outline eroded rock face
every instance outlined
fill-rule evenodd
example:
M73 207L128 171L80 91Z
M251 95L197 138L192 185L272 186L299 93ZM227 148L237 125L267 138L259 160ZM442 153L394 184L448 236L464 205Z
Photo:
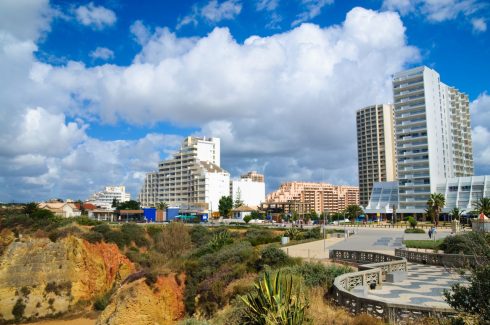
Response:
M0 321L24 318L37 318L66 312L72 310L78 304L85 302L90 302L102 295L134 271L134 266L125 256L120 253L116 245L103 243L91 244L82 239L71 236L54 242L47 239L40 239L26 238L21 241L13 241L5 248L0 260Z
M173 324L184 316L184 304L183 300L185 280L183 276L179 276L172 274L164 277L158 277L156 283L149 285L146 283L144 278L122 286L111 299L110 303L98 318L96 325L109 325L124 324L139 325L156 324L160 325Z

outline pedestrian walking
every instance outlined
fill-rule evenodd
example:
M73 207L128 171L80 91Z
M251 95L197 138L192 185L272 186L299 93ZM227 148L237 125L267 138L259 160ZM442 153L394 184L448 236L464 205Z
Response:
M432 235L432 227L431 227L428 232L429 239L431 239Z

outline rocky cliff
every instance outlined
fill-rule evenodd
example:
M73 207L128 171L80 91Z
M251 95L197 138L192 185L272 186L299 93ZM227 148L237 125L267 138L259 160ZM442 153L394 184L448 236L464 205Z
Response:
M119 289L112 298L110 303L98 318L96 325L115 325L120 324L143 325L151 324L154 325L161 325L174 324L184 316L184 305L183 300L185 277L172 274L171 275L158 277L155 283L151 284L143 278L130 283L126 284Z
M3 247L3 252L0 258L0 322L7 320L16 320L49 316L77 309L76 306L92 302L134 271L134 266L125 256L121 254L116 245L103 243L93 244L79 238L71 236L54 242L44 238L40 239L28 238L7 242Z

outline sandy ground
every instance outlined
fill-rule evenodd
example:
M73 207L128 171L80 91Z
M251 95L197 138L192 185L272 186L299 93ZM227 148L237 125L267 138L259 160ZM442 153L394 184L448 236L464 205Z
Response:
M48 320L40 321L32 323L28 323L25 325L94 325L96 321L96 319L84 318L76 318L78 319L64 320Z

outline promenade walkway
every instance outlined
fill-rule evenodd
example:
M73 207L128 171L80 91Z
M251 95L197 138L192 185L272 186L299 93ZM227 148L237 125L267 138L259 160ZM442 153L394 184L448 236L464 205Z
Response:
M456 272L442 267L415 264L409 263L407 276L406 280L396 283L384 282L381 288L369 291L368 298L392 303L434 307L449 308L443 297L443 291L450 288L451 284L467 281ZM404 229L348 228L355 231L354 235L348 238L332 238L281 248L291 256L309 259L328 259L330 249L369 251L394 255L394 249L402 247L403 239L428 239L427 234L405 234ZM439 230L436 238L442 238L450 234L450 230Z

